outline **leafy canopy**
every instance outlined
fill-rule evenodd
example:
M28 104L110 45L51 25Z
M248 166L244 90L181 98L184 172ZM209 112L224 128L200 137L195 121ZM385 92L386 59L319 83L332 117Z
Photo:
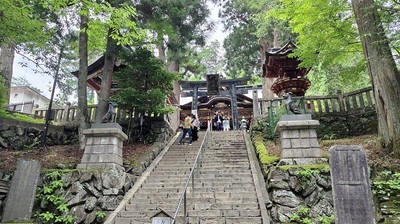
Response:
M281 7L271 11L269 15L288 21L292 31L298 35L296 41L298 48L294 55L300 57L302 61L302 66L307 67L317 66L322 61L324 66L331 66L336 64L354 59L354 55L358 53L362 54L361 44L358 37L358 33L354 23L354 19L350 2L344 0L332 1L297 0L281 0Z
M44 32L45 25L44 21L40 19L38 15L34 13L34 6L31 1L19 0L2 0L0 6L0 46L4 43L10 43L17 44L31 41L35 41L43 43L50 37L51 33L47 32Z
M124 62L124 67L119 71L115 72L114 77L117 86L117 90L112 98L122 107L129 108L133 108L137 111L144 113L144 112L155 113L164 113L171 112L171 108L166 107L166 100L173 88L173 81L179 80L177 74L169 71L165 67L162 61L154 56L151 51L143 47L139 47L133 51L130 49L125 48L120 51L120 57Z

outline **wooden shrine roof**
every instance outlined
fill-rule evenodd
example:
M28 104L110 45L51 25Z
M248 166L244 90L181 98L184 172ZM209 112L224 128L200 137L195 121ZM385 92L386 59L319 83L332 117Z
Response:
M294 57L288 57L289 54L293 52L293 50L297 48L295 44L291 41L288 41L283 47L279 48L272 48L270 51L266 52L266 57L265 62L263 66L263 77L270 78L284 78L288 77L293 78L304 77L308 73L309 69L305 68L299 68L300 61Z
M211 108L212 106L217 104L223 102L230 105L232 99L228 96L201 96L199 97L198 98L198 108ZM253 107L253 99L245 95L241 94L237 94L237 106L240 107L248 108ZM192 101L188 102L188 103L181 105L181 109L186 110L191 109L192 105Z

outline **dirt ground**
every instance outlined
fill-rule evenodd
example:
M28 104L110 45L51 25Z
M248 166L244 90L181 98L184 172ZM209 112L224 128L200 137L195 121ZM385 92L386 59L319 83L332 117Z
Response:
M365 151L369 165L377 170L384 170L386 169L394 171L400 171L400 159L394 157L392 153L389 153L381 149L378 139L378 135L361 135L363 136L358 136L341 139L329 140L319 140L320 147L322 151L323 157L328 157L330 148L335 145L359 145L363 147ZM278 146L272 142L268 142L267 144L268 154L279 156L281 151Z
M16 167L17 161L21 159L32 160L36 160L41 162L42 169L51 169L59 167L74 168L80 161L82 157L84 152L80 150L78 145L58 145L56 146L49 146L48 148L34 149L19 151L12 150L0 149L0 170L7 173L14 171ZM123 146L123 153L124 163L136 163L140 156L150 150L150 145L138 144L132 144Z
M15 170L17 161L21 159L31 159L40 161L42 168L48 169L60 167L73 168L79 163L84 152L79 149L78 145L66 145L64 146L53 146L43 149L34 149L22 151L17 151L2 149L0 149L0 170L4 172L11 172ZM391 154L380 150L377 135L364 135L360 136L335 140L321 140L319 143L324 156L329 156L329 148L334 145L359 145L363 146L366 152L369 164L371 166L380 170L387 169L400 171L400 159L396 158ZM123 149L123 154L124 162L132 164L137 163L141 155L150 150L150 145L136 144L132 144L130 145L125 145ZM272 142L269 142L267 146L268 152L271 154L279 156L280 154L280 148Z

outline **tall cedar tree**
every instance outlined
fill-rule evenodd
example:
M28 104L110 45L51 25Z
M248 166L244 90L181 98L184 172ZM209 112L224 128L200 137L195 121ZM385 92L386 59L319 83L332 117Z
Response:
M367 61L367 66L372 82L374 91L376 106L376 110L378 118L378 130L381 141L382 147L388 150L398 157L400 156L400 105L399 101L400 91L400 75L391 52L388 41L383 28L374 0L352 0L353 9L355 14L364 54Z
M81 9L80 16L80 22L79 45L79 64L78 87L78 114L79 124L78 128L79 136L79 141L80 149L84 151L85 145L85 141L83 133L84 129L88 128L89 124L89 120L87 106L87 89L86 85L88 66L88 35L87 31L88 27L88 19L87 12L85 9Z

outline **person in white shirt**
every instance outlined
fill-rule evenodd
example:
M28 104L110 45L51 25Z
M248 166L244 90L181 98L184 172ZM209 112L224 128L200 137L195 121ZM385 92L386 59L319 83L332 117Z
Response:
M229 131L230 129L230 123L228 118L226 117L224 117L223 122L223 130L225 131Z

